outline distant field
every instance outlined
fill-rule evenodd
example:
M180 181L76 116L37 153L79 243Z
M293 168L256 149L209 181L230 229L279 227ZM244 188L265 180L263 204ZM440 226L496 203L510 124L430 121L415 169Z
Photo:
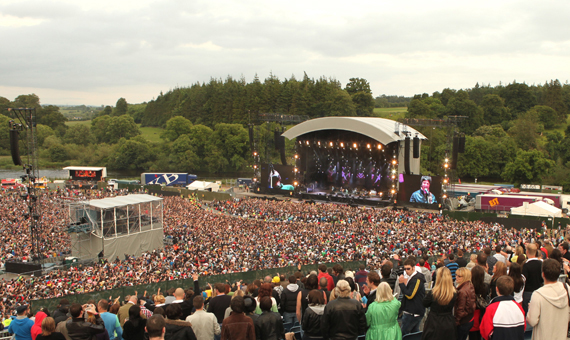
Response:
M400 118L404 118L405 114L407 111L407 107L398 107L396 108L375 108L373 112L373 113L376 117L385 118L389 119L396 120Z
M151 142L161 142L160 135L163 129L162 128L154 127L140 127L140 123L139 126L141 132L141 136L145 138L147 140Z
M160 135L163 129L162 128L152 127L141 127L139 123L138 125L139 127L141 132L141 136L145 138L147 140L151 142L161 142ZM87 121L70 121L66 122L67 127L68 126L85 125L89 127L91 126L91 120Z
M85 125L89 127L91 126L91 120L88 120L84 121L67 121L66 124L68 126Z

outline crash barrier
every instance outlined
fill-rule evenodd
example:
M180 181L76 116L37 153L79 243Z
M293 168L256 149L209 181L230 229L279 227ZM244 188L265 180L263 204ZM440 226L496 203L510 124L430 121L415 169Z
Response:
M503 225L508 228L523 229L521 228L536 229L540 230L543 228L543 224L549 229L559 229L564 230L570 223L570 219L566 218L556 218L552 219L552 217L530 216L513 215L511 214L506 217L500 217L495 213L476 212L454 211L443 211L443 214L457 220L468 221L478 221L480 220L489 223L498 223Z
M37 300L30 301L31 312L35 313L42 308L48 308L49 312L55 310L62 298L67 298L70 303L78 303L83 304L90 300L97 302L101 299L115 298L120 297L122 301L126 296L135 294L135 292L142 295L145 291L150 295L154 294L160 289L165 294L168 289L181 287L185 289L194 287L193 278L188 279L165 281L143 285L131 286L127 286L109 290L99 291L81 294L76 294L47 299ZM285 267L220 275L200 276L198 282L202 290L208 289L208 283L212 285L216 283L234 283L240 281L246 283L250 283L257 279L262 279L267 276L274 277L278 274L283 275L287 278L299 270L295 265ZM339 263L346 270L358 271L359 264L365 264L365 261L354 261ZM303 265L301 269L302 273L306 275L311 271L318 271L318 264L311 265ZM332 267L335 263L326 263L327 267ZM81 281L76 284L82 285Z

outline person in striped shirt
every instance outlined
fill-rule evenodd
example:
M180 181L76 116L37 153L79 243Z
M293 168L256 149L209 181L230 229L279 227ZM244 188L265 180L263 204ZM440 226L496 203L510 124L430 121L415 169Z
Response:
M455 261L455 255L452 253L448 255L449 260L450 262L445 266L450 270L452 277L452 278L455 283L456 277L456 271L459 267L459 266Z

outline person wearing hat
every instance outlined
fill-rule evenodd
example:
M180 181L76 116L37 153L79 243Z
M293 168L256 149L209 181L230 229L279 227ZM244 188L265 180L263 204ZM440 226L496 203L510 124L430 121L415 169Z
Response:
M16 308L17 316L10 324L8 328L9 333L15 335L15 340L32 340L31 333L31 329L34 324L34 322L30 319L27 316L29 312L29 305L21 305Z

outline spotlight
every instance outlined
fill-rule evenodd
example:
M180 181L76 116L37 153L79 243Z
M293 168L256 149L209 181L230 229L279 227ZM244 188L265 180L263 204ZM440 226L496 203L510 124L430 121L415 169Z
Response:
M391 192L393 194L395 194L395 189L392 189Z
M344 143L342 142L341 141L340 146L344 148Z
M254 177L253 180L253 182L256 182L257 180L258 179Z
M355 143L353 143L353 148L357 149L355 148L357 148L357 144Z
M299 157L298 154L295 154L294 157L296 159L300 158Z
M447 197L448 196L444 194L442 197L442 198L446 199Z
M306 145L309 145L310 144L308 140L306 141Z
M397 163L398 162L394 159L392 162L393 165L396 165Z
M445 178L443 181L444 184L447 184L448 182L449 181Z
M446 157L445 162L448 163L449 161L448 157L447 159Z
M377 147L379 151L381 148L382 150L382 145L380 144L379 143Z
M446 162L444 165L444 169L445 167L447 169L449 166L448 162L447 164Z
M329 142L329 146L332 147L333 146L333 142Z
M298 184L298 182L296 181L292 184L295 186L299 185Z
M294 172L298 172L298 169L296 168L294 168Z
M252 168L257 169L257 165L256 164L252 166L254 167Z
M321 144L321 142L319 141L317 143L319 147Z
M396 176L394 175L392 175L391 178L393 180L395 180Z

